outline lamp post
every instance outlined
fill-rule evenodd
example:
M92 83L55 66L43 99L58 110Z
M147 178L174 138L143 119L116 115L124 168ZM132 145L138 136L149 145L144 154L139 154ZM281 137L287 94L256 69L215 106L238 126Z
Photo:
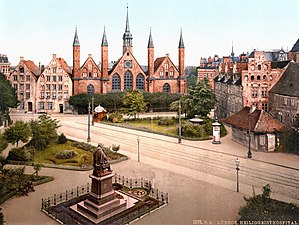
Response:
M137 143L138 157L138 162L140 162L140 138L138 135L137 139Z
M92 109L91 107L92 111L92 126L94 126L94 96L92 96Z
M181 141L181 127L182 129L181 124L181 100L179 100L179 110L178 114L179 112L178 117L178 124L179 122L178 127L178 142L180 145Z
M90 134L90 112L91 106L90 108L90 103L89 101L88 108L88 133L87 142L90 142L91 141Z
M240 171L239 167L240 163L240 160L237 158L235 161L236 166L237 178L237 192L239 192L239 169Z

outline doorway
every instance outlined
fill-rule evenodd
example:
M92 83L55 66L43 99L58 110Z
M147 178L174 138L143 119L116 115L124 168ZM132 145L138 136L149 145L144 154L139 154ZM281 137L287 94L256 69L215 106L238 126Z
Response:
M28 102L28 112L32 112L32 102Z
M63 104L59 104L59 112L62 113L63 113Z

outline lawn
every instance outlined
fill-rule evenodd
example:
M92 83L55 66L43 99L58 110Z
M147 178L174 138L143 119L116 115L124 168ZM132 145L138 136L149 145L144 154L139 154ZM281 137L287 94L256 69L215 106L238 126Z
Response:
M87 159L88 159L87 163L91 164L92 154L92 152L86 151L82 149L72 146L72 141L68 140L66 143L62 144L53 143L48 146L45 150L41 151L36 151L33 160L36 162L51 164L62 164L72 166L77 166L80 164L80 160L82 156L83 155L87 155ZM74 150L77 154L78 155L70 159L59 159L55 158L55 156L59 151L63 151L66 150Z

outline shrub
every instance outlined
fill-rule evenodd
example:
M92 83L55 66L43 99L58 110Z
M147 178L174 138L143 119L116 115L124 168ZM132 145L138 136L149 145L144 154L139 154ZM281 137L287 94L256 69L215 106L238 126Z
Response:
M73 150L66 150L62 151L59 151L55 156L56 159L70 159L75 157L76 155L77 157L77 153Z
M93 146L84 142L79 142L76 141L72 142L71 146L87 151L94 152L96 149L97 148Z
M30 160L31 156L30 152L25 148L15 148L11 149L7 158L7 160L22 161L26 161Z
M92 160L90 156L86 154L82 154L79 161L80 165L83 166L88 164L92 164Z
M198 125L194 125L189 122L186 122L182 124L182 135L186 137L197 138L204 137L208 136L207 135L203 127Z
M206 120L204 125L202 125L204 130L205 130L205 133L210 136L214 135L213 134L213 127L212 125L213 121L209 119Z
M120 145L116 145L112 144L112 149L115 153L116 152L120 149Z
M124 121L123 116L120 112L114 112L110 114L109 115L109 121L111 121L113 123L120 123Z
M57 143L59 144L63 144L67 142L67 140L66 136L62 133L63 134L59 135Z
M158 125L167 126L173 125L174 124L174 120L172 118L168 117L161 117L158 122Z

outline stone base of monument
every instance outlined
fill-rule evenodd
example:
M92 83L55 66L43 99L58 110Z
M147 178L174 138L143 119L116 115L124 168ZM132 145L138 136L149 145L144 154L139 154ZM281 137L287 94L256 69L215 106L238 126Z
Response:
M115 175L111 171L107 171L99 174L95 173L89 176L92 180L91 192L85 200L77 204L70 207L73 211L82 216L92 222L96 224L101 222L109 218L113 217L126 210L134 206L134 205L138 200L117 192L113 188L112 183L112 179Z

